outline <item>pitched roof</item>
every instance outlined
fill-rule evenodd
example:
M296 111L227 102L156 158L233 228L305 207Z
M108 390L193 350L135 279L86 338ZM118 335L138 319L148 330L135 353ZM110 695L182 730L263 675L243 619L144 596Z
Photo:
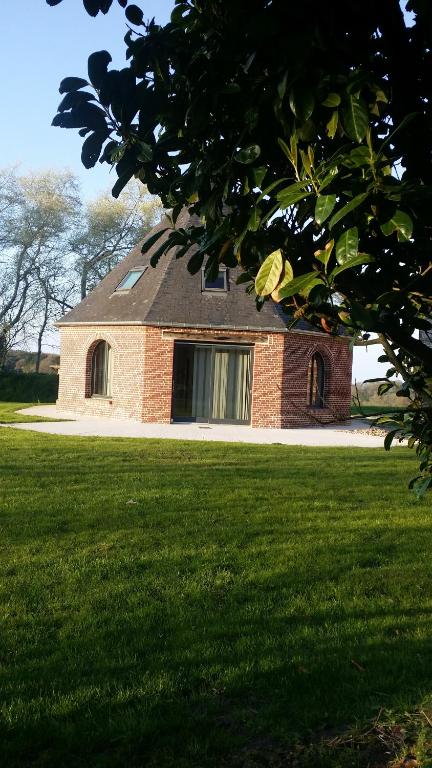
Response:
M70 324L130 323L135 324L199 328L222 328L238 330L287 331L288 319L279 306L269 300L258 313L255 303L245 291L244 285L236 285L236 278L241 272L241 268L229 269L228 291L201 291L201 271L192 276L187 270L185 258L176 260L176 248L164 254L155 268L149 267L131 290L116 292L116 288L129 271L140 266L148 266L152 255L160 246L169 233L164 233L144 256L141 252L141 242L105 277L85 299L58 321L57 325ZM317 330L300 320L295 326L296 330ZM165 219L146 237L167 226ZM181 221L181 226L187 225L187 218Z

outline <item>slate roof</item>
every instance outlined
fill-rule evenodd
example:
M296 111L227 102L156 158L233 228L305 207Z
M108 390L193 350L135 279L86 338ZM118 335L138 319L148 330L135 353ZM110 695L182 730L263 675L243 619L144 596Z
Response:
M155 268L149 266L132 289L125 292L115 292L116 288L128 272L135 267L149 265L152 254L161 245L166 232L144 256L141 252L142 241L106 276L86 298L57 322L60 327L64 324L129 324L199 328L221 328L233 330L287 331L288 320L279 306L270 301L265 303L261 311L257 311L253 298L245 293L245 285L236 285L236 278L242 271L238 268L228 270L228 292L201 291L201 271L191 276L186 267L186 258L175 260L176 248L164 254ZM300 321L295 326L296 330L315 330L308 323ZM145 238L168 225L163 219ZM177 226L185 226L188 215L186 211L181 221Z

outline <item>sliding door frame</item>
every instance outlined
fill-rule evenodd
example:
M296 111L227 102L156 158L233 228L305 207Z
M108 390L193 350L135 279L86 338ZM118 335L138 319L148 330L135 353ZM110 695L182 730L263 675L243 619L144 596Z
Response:
M172 383L171 416L171 422L182 423L231 424L249 426L251 422L253 379L254 355L254 345L250 343L241 344L237 343L217 342L207 342L175 340L174 345ZM179 418L174 416L175 400L175 358L176 348L185 346L211 349L211 364L210 381L209 404L209 410L211 413L212 408L214 389L214 371L215 355L216 351L233 351L237 350L249 353L250 364L249 375L249 381L248 420L220 419L213 419L210 414L208 419L201 417L191 417Z

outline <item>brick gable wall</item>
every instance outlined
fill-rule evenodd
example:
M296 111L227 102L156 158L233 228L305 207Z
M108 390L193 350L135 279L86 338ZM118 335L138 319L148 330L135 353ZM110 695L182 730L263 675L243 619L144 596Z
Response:
M61 337L58 408L64 411L70 411L86 415L140 420L143 400L144 365L144 328L140 326L72 326L61 329ZM91 351L100 339L106 340L112 348L112 389L110 398L90 397Z
M299 332L282 333L246 332L170 328L166 327L109 325L105 326L61 326L61 358L58 408L88 415L127 418L147 422L170 423L171 416L173 356L175 339L215 342L219 341L251 344L253 348L253 364L251 424L257 427L296 427L348 418L351 398L351 372L352 356L347 339L328 337L323 334ZM112 393L110 398L88 397L89 385L91 349L98 339L104 339L112 346L113 360ZM309 361L314 352L320 352L325 368L325 407L320 409L309 408L307 404L307 381Z

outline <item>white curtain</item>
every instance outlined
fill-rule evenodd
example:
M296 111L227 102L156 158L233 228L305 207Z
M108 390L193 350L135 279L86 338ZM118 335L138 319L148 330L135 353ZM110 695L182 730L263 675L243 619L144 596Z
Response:
M248 421L250 409L250 350L228 349L221 349L196 346L194 350L192 393L192 418L205 420L209 419L235 421Z
M111 396L112 364L112 353L110 345L104 341L100 341L97 345L94 351L92 360L91 385L91 393L103 396Z
M235 421L247 421L249 417L250 379L250 351L232 350L215 350L212 418L217 419L223 419Z
M212 418L217 419L223 419L230 418L227 414L227 410L229 406L228 402L228 398L229 362L230 351L217 351L216 349L214 360L213 400L212 414Z

